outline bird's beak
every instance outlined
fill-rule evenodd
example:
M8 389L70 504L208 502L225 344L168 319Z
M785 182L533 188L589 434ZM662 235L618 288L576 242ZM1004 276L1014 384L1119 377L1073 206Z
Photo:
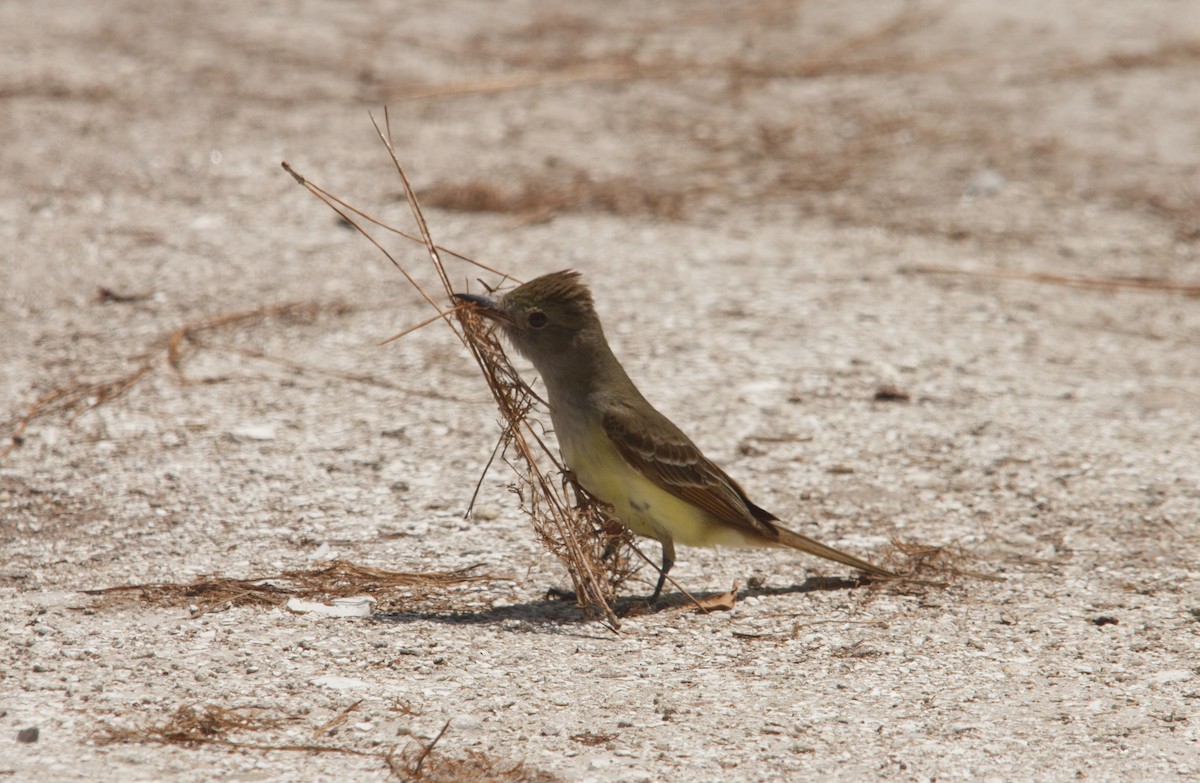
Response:
M500 307L494 298L482 295L453 293L453 299L474 304L479 313L493 320L506 325L512 325L513 321L510 315Z

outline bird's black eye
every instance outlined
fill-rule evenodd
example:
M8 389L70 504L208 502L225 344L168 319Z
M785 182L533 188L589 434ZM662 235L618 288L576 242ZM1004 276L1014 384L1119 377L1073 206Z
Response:
M534 328L541 328L545 326L548 320L546 314L540 311L534 311L528 315L528 323Z

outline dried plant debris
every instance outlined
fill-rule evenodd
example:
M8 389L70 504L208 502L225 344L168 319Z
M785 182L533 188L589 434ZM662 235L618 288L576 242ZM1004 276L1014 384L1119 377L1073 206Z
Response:
M909 402L911 398L908 392L896 386L890 385L882 385L877 388L872 398L878 402Z
M499 761L478 751L468 751L459 758L440 753L430 753L419 767L409 759L419 755L420 751L407 750L398 756L393 755L388 768L399 781L421 781L425 783L560 783L564 779L546 772L527 768L524 764Z
M166 606L187 606L194 617L220 608L253 605L269 607L285 606L290 599L325 599L370 595L385 599L389 608L399 606L409 610L421 608L445 608L448 589L471 583L493 581L493 577L475 572L478 566L446 572L408 572L390 571L339 560L317 569L285 571L277 574L244 579L216 576L201 577L189 583L160 583L132 584L82 591L98 597L105 604L132 600Z
M126 304L152 300L155 294L149 292L127 293L118 292L107 287L101 286L96 289L95 302L105 304Z
M1152 277L1095 277L1019 271L958 269L947 267L917 266L904 270L913 274L970 277L1003 280L1023 281L1079 288L1110 291L1123 290L1135 290L1179 294L1191 297L1200 296L1200 284Z
M351 714L363 703L364 699L359 699L342 710L328 721L314 729L311 736L315 740L324 735L333 733L347 722Z
M203 335L232 328L258 324L270 318L281 318L297 320L310 320L321 310L320 306L309 302L298 302L255 308L251 310L228 313L201 321L185 324L171 333L167 341L167 357L171 367L181 372L184 361L196 350L204 346ZM335 305L337 309L345 310L343 305Z
M543 18L516 32L520 39L503 44L500 36L494 40L500 46L476 49L477 56L524 69L442 84L408 84L392 87L382 96L391 101L426 101L591 83L724 77L731 80L749 79L810 78L834 74L896 73L934 68L939 62L919 60L900 46L907 36L940 20L942 11L923 9L916 3L906 3L897 15L866 31L847 36L804 56L753 62L737 58L715 62L685 58L675 54L648 61L625 54L583 54L597 48L588 44L590 38L620 38L630 35L643 36L656 28L641 21L613 26L594 25L586 19ZM689 6L686 19L668 24L698 25L716 22L716 18ZM747 14L757 24L765 23L761 14ZM720 24L728 25L728 16L720 16Z
M143 742L189 746L224 742L230 733L274 730L294 720L269 716L264 708L256 707L228 708L208 704L204 705L188 705L178 708L165 722L159 723L148 722L134 727L121 727L106 725L98 732L96 739L102 745L118 743Z
M466 348L479 367L500 413L500 436L496 451L514 471L515 479L509 488L516 494L542 542L564 564L572 580L576 599L587 617L602 619L615 629L619 624L615 609L616 587L629 576L632 546L630 539L575 483L541 438L542 427L535 414L540 400L521 379L502 348L493 327L469 306L454 302L455 290L441 258L443 252L499 275L504 281L514 279L458 254L447 252L433 241L416 196L392 144L386 111L385 130L376 125L376 131L388 152L406 195L421 238L393 228L315 185L284 161L283 168L381 251L437 314L419 326L441 319ZM365 228L365 223L424 244L442 291L435 297Z
M618 735L616 733L590 732L577 733L569 738L573 741L588 746L594 747L607 745L617 739Z
M729 591L702 597L689 596L689 603L679 607L679 611L686 611L704 613L719 611L729 611L735 607L738 597L739 583L735 580Z
M1059 245L1059 221L1008 221L998 226L969 210L957 215L947 187L894 187L897 181L912 183L910 147L915 144L941 151L924 167L932 182L947 183L961 176L964 159L983 160L1013 183L1033 178L1071 194L1082 190L1137 209L1153 208L1171 223L1180 242L1200 240L1200 212L1159 185L1127 187L1125 183L1146 181L1138 156L1115 156L1044 133L1031 134L1010 126L1014 114L995 90L978 90L949 102L928 85L966 77L976 81L993 64L975 52L926 46L920 43L942 23L955 24L946 7L912 1L895 4L895 13L878 20L870 14L843 15L835 24L799 20L803 3L755 3L737 21L722 19L719 25L740 24L757 45L724 57L615 44L718 23L712 14L694 8L649 19L594 19L551 13L476 41L470 53L476 74L452 81L379 84L379 100L428 103L527 90L578 89L580 84L673 82L684 97L711 90L719 99L752 105L769 89L786 89L814 79L937 74L915 89L910 107L859 99L853 91L829 90L809 123L777 122L747 114L757 128L697 133L696 110L643 111L637 127L681 142L704 159L702 164L652 166L631 177L615 172L600 176L548 156L539 173L496 172L491 179L461 178L431 186L425 203L451 209L511 213L531 222L565 211L592 211L675 219L723 203L735 192L739 200L758 202L780 199L838 222L998 246L1026 246L1033 240ZM1090 81L1148 69L1193 68L1200 57L1200 40L1168 37L1156 43L1128 42L1083 57L1061 49L1045 61L1028 61L1004 78L1022 84L1061 90L1061 80ZM795 29L786 47L768 41L761 30ZM970 198L1014 191L1001 184L967 192Z
M0 459L23 444L26 430L34 420L56 414L60 414L73 418L122 396L137 384L140 379L152 370L152 363L145 362L119 377L101 381L88 382L77 380L55 389L36 400L24 413L0 425L0 431L7 443L0 448Z
M600 212L619 215L647 215L670 220L685 218L685 203L701 191L697 187L694 193L671 185L656 186L634 178L620 178L598 181L582 169L571 174L539 177L529 176L514 184L499 185L478 180L436 185L423 195L425 203L435 207L456 211L497 213L518 215L524 222L538 222L564 212Z
M436 747L445 735L451 724L447 723L430 743L418 743L416 747L411 746L399 752L393 750L384 756L390 772L400 781L421 781L425 783L557 783L563 779L551 774L526 768L523 763L502 762L477 751L467 751L463 756L453 757L437 751Z
M930 587L945 587L950 583L967 578L991 581L1002 581L1002 577L967 569L965 565L977 559L958 544L936 546L892 539L890 550L886 550L881 560L883 566L899 575L897 579L870 583L872 587L886 588L900 591Z
M56 415L64 416L70 420L123 396L154 371L168 365L181 377L187 359L201 349L215 347L205 341L205 336L250 327L271 319L310 319L326 308L341 313L349 309L340 304L324 306L309 302L292 302L227 313L199 321L187 323L156 339L144 354L130 360L130 369L112 378L89 381L76 379L43 395L28 407L24 413L0 424L0 459L24 443L25 430L36 420ZM264 354L226 348L256 358L288 364L293 369L310 369Z
M230 735L241 733L265 733L298 723L300 719L291 716L274 717L261 707L227 708L210 704L181 706L164 723L146 722L129 728L104 724L94 736L98 744L151 743L192 748L211 746L247 751L276 751L349 755L378 760L395 779L402 781L425 781L429 783L499 782L526 783L553 783L561 779L547 773L526 769L523 764L500 761L473 750L455 758L436 749L451 725L446 724L430 743L418 743L402 750L395 747L385 751L371 751L340 745L235 740ZM334 728L334 721L342 720L361 704L361 700L343 710L334 720L316 728L311 733L314 739Z

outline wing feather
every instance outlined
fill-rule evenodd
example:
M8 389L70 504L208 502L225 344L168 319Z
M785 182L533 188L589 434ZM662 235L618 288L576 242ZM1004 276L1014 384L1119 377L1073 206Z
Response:
M738 484L699 450L689 438L665 417L648 406L641 410L625 404L617 403L606 408L602 420L603 428L625 461L665 491L706 511L720 522L743 528L747 531L774 540L778 534L771 522L774 517L751 503Z

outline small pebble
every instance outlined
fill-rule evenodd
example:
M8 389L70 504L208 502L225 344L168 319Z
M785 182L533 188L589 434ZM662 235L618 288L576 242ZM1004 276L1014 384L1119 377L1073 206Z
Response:
M39 737L39 728L35 726L19 730L17 736L17 741L21 743L33 743L38 741Z

